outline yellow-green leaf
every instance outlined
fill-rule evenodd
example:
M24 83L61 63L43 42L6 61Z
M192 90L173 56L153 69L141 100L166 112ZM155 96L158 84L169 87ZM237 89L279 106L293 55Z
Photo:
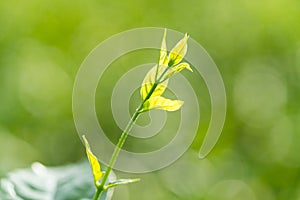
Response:
M119 179L110 183L106 186L104 187L107 191L108 188L115 187L121 185L129 184L130 183L134 183L140 181L140 179L138 178L134 179Z
M160 51L159 64L158 66L165 65L167 65L168 62L167 51L166 38L166 34L167 30L165 29L163 38Z
M169 60L168 64L169 66L173 66L177 64L182 60L185 55L187 51L187 44L188 36L189 35L185 34L184 38L179 41L171 51L169 55Z
M101 170L100 163L99 163L97 158L96 157L92 152L90 148L89 144L84 134L83 137L82 135L85 144L87 157L88 157L92 170L92 171L94 178L94 182L96 186L97 184L97 182L102 178L103 174Z
M193 72L193 71L190 66L189 64L184 62L185 63L181 63L177 65L176 66L169 69L164 76L163 80L167 80L168 79L172 76L178 73L184 69L188 69L189 71Z
M159 96L154 96L156 97L152 97L145 102L143 110L147 110L156 109L170 111L175 111L179 109L180 109L184 102L179 100L173 100L167 99L163 97Z
M142 84L140 92L143 101L147 96L148 94L155 83L156 76L155 78L156 70L156 66L152 67L145 77ZM168 83L168 80L165 81L157 85L151 96L158 96L162 95L166 88ZM158 77L162 74L166 67L165 66L161 66L158 70Z

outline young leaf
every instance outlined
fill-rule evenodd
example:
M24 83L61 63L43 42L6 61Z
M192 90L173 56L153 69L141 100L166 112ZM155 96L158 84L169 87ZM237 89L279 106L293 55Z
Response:
M184 38L179 41L171 51L169 55L169 61L168 66L173 66L177 64L182 60L185 55L187 51L187 44L188 36L189 35L185 34Z
M97 158L96 157L92 152L90 149L90 147L86 138L84 134L83 137L82 135L85 144L87 157L88 157L92 170L92 171L94 178L94 184L97 185L99 180L102 178L103 174L101 170L100 163L99 163Z
M167 30L165 29L163 38L160 51L159 65L157 66L166 65L167 65L168 61L167 52L166 37L166 34Z
M110 183L106 186L105 185L105 190L109 188L121 185L132 183L140 181L140 179L138 178L136 179L119 179L115 181Z
M174 111L178 110L182 106L184 102L179 100L173 100L167 99L163 97L159 96L154 96L156 97L152 97L149 99L144 103L144 107L143 109L144 111L152 109L156 109L170 111Z
M183 62L185 63L181 63L177 65L176 66L169 69L166 73L163 78L163 81L168 79L172 76L178 73L184 69L188 69L189 71L193 72L189 65L190 64Z
M155 73L156 75L156 66L154 66L147 74L144 79L142 85L140 92L143 101L145 99L153 86L155 84L156 80ZM158 96L162 95L166 88L168 83L168 81L167 80L157 85L151 96ZM158 76L160 76L162 74L166 67L162 66L158 68Z

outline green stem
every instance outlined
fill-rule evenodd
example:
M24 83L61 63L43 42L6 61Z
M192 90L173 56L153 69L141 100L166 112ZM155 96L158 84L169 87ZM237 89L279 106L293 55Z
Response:
M129 132L137 119L140 113L143 104L140 105L138 109L137 108L131 119L127 125L120 138L116 146L112 155L108 166L101 182L100 186L97 187L97 191L94 197L94 200L97 200L102 192L103 192L105 184L113 167L120 152L122 148L129 133Z
M99 197L103 190L104 189L101 189L97 187L96 193L95 194L93 200L98 200Z
M133 115L130 121L123 132L117 144L116 148L115 148L110 161L107 169L104 176L101 184L100 187L104 185L108 177L110 172L111 172L112 168L114 165L118 155L127 137L129 132L137 118L140 113L140 109L137 109Z
M160 80L163 76L167 70L167 68L163 73L156 81L151 88L149 92L146 97L141 104L136 110L126 127L121 136L115 148L110 160L107 168L100 185L98 187L97 185L97 190L95 194L93 199L96 200L98 200L99 197L104 190L104 187L106 182L113 167L120 152L131 129L138 117L143 111L142 111L144 103L149 99L155 90Z

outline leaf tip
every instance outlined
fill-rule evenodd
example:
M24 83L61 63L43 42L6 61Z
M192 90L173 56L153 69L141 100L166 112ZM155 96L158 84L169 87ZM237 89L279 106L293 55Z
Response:
M136 178L132 180L134 181L132 182L138 182L142 180L140 178Z
M82 135L82 138L84 142L85 148L90 148L87 140L85 135Z
M189 71L193 72L193 71L189 64L188 63L186 67Z

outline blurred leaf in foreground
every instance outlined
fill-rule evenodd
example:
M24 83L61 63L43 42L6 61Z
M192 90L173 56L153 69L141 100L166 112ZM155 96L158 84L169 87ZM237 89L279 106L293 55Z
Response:
M72 199L89 200L94 196L93 176L90 171L88 162L84 162L82 163L68 165L60 167L46 167L39 163L34 163L31 168L25 169L17 170L8 174L6 178L1 179L0 186L0 199L7 200L54 200L68 200ZM101 200L110 200L113 193L113 189L109 189L104 191L101 197ZM115 175L111 172L109 179L111 182L115 180Z

